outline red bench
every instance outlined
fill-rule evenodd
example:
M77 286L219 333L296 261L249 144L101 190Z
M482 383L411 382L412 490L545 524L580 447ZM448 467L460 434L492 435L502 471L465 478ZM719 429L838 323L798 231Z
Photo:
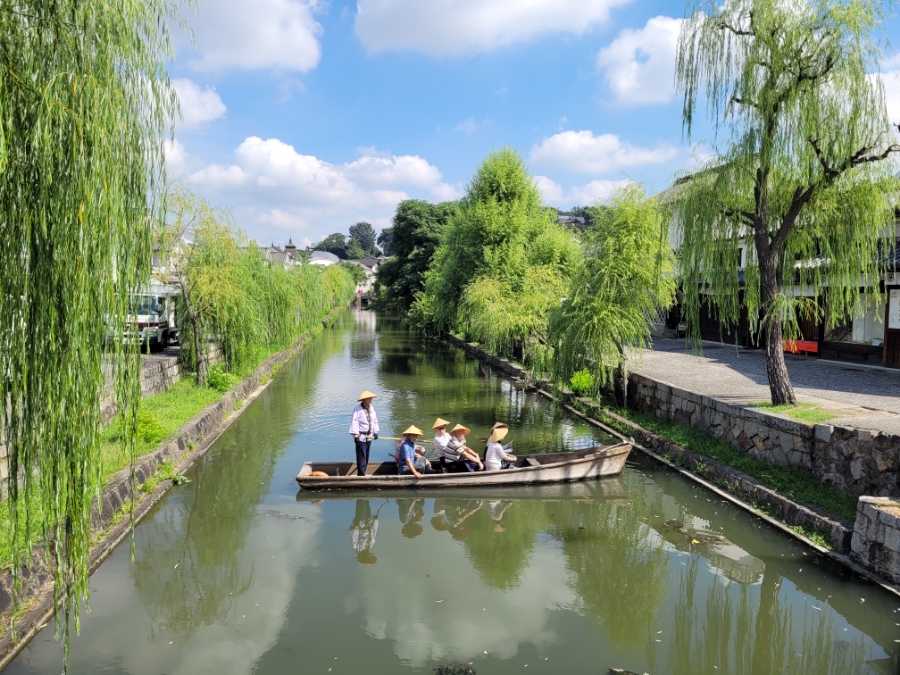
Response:
M819 349L817 341L805 340L798 340L794 341L788 340L784 340L784 351L796 354L802 352L807 354L810 353L818 353Z

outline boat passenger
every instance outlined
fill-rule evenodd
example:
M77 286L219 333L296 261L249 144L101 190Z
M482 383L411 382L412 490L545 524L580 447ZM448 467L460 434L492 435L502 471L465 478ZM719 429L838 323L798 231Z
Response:
M419 436L423 435L422 431L413 425L403 432L404 440L400 446L399 451L399 455L397 464L398 468L398 474L403 475L413 474L416 478L421 478L422 474L416 469L415 460L416 450L421 448L424 454L423 446L417 446L415 442Z
M433 441L436 454L439 459L444 456L447 444L451 441L451 437L446 430L449 422L439 417L436 420L432 427L432 428L436 433Z
M445 472L453 473L466 471L471 472L484 469L484 466L478 454L466 445L465 436L470 433L470 429L458 424L450 432L451 438L441 458L441 465Z
M432 467L431 463L425 456L425 447L416 445L414 465L419 472L423 474L432 474L436 472Z
M494 429L488 441L485 462L485 466L487 471L515 468L515 463L517 459L514 455L508 454L500 442L507 434L509 430L504 424L504 427L498 427Z
M369 458L371 441L378 439L379 426L376 413L372 405L372 401L377 395L365 389L360 395L357 406L353 410L349 432L354 437L356 452L357 476L365 476Z

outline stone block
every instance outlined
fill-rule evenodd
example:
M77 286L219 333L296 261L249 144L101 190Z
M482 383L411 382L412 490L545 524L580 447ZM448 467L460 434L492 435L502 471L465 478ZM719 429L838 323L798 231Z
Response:
M854 531L851 540L851 550L853 554L859 554L862 552L865 542L864 536L863 538L858 531Z
M772 450L771 454L772 458L772 462L778 466L787 466L789 462L788 458L785 452L781 448L777 448Z
M895 553L900 552L900 530L891 528L885 530L884 543L885 548Z
M856 433L858 442L867 443L874 443L875 439L875 435L872 431L863 429L858 429Z
M816 441L820 441L824 443L827 443L831 441L834 427L830 425L820 424L816 424L814 428L814 436Z

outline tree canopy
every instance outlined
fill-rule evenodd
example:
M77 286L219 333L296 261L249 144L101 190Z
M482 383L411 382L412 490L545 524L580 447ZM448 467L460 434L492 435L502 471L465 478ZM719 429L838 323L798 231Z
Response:
M389 256L393 255L393 228L384 228L377 238L377 243L381 248L385 256Z
M891 156L900 151L889 126L881 81L873 76L881 54L875 35L884 16L883 3L873 0L812 0L794 3L778 0L696 0L683 27L678 46L676 84L684 94L683 121L687 136L693 131L698 101L705 100L716 131L728 138L718 155L673 191L682 250L680 260L687 325L692 337L698 341L700 307L705 301L724 325L736 324L744 307L766 346L768 378L773 404L794 403L795 398L783 355L782 337L796 337L798 312L834 323L861 311L859 287L862 280L878 278L878 240L887 234L893 243L893 212L898 190ZM746 269L739 275L735 263L742 245L748 246ZM805 297L810 288L813 296L828 296L824 308Z
M404 200L398 205L393 221L393 227L384 230L382 235L390 230L390 243L393 257L380 265L376 273L376 281L379 287L390 299L390 304L402 310L409 310L415 296L423 288L425 273L429 268L448 221L457 211L457 204L453 202L434 204L418 200Z
M351 242L357 242L364 255L378 255L380 252L377 247L376 242L376 234L374 228L370 223L364 221L360 221L349 227L349 233Z
M416 297L412 313L419 323L438 331L460 328L470 337L499 352L525 351L544 338L548 312L565 294L566 275L579 263L580 251L575 239L558 225L552 211L542 206L540 195L520 154L511 148L502 148L486 158L471 181L458 211L450 220L426 277L425 290Z
M346 236L340 233L334 233L327 236L324 240L313 246L313 250L325 251L333 254L344 261L349 258L348 251L348 242Z
M572 276L568 296L550 316L549 342L553 348L553 373L559 380L566 381L576 372L586 367L592 375L595 389L610 383L614 373L625 365L627 348L643 348L649 343L651 326L659 310L672 304L675 290L674 257L669 243L667 219L655 199L648 198L640 186L632 184L615 194L607 207L598 211L592 226L584 232L584 259Z
M7 489L14 576L31 557L32 536L39 530L52 560L56 601L63 603L67 649L69 614L74 610L76 628L80 601L88 595L87 576L92 500L99 490L100 401L106 366L115 373L115 392L125 419L124 447L131 448L140 392L138 346L123 344L130 293L149 280L151 224L163 217L164 141L170 133L177 102L163 64L173 56L168 26L177 20L174 3L164 0L123 0L113 3L96 0L11 0L0 7L0 168L3 176L0 185L0 302L0 396L9 467ZM100 353L109 336L109 354Z

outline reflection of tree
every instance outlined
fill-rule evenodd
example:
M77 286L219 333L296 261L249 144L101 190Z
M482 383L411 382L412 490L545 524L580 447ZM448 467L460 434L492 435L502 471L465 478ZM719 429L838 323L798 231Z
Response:
M460 422L474 431L469 438L469 445L478 452L483 452L489 428L498 420L510 424L516 450L521 453L549 452L572 448L572 436L594 437L594 430L582 422L565 419L543 399L514 385L507 379L462 352L443 343L428 339L407 327L401 320L378 316L380 383L394 392L391 403L393 418L400 427L413 423L430 425L436 415L447 418L453 423Z
M274 464L291 439L303 409L298 403L315 395L319 370L330 355L344 348L346 327L352 326L352 316L349 321L338 319L339 327L326 331L310 343L299 357L285 367L269 389L248 408L192 473L192 482L173 493L156 517L142 527L132 571L136 588L153 622L152 635L176 632L188 638L199 626L209 625L232 610L233 602L253 584L254 572L252 558L241 554L260 500L271 482Z
M550 531L560 542L571 574L570 586L577 595L580 611L601 620L606 632L616 641L623 644L644 643L651 631L668 587L668 556L662 542L644 522L650 509L644 491L632 485L634 475L625 475L633 503L629 506L597 502L569 501L556 505L562 512L561 525L552 527Z
M548 523L547 510L557 505L539 500L522 500L512 504L502 511L502 529L492 517L501 513L489 504L471 517L470 534L464 542L467 556L485 584L494 588L505 590L516 588L520 583L522 575L530 563L538 533L545 529Z
M843 640L831 614L804 607L804 616L796 616L796 610L779 593L783 577L767 572L760 587L716 580L708 586L697 584L698 571L704 563L700 557L692 557L679 579L679 594L675 609L675 631L669 663L673 675L693 675L699 672L725 672L764 675L777 672L831 675L859 672L859 665L867 660L863 635L854 643Z

